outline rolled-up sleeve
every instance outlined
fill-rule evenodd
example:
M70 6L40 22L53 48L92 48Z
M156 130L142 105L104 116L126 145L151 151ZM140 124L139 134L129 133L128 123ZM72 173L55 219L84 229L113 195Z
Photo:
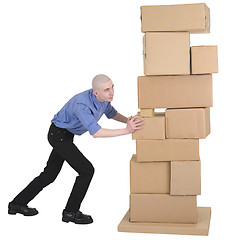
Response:
M91 135L95 134L101 127L97 122L92 114L90 109L85 105L81 103L77 103L76 105L75 112L76 117L80 120L81 124L85 127L84 128L88 130L90 134Z
M105 112L104 112L107 118L109 119L114 117L117 113L117 112L113 106L111 106L110 101L106 108Z

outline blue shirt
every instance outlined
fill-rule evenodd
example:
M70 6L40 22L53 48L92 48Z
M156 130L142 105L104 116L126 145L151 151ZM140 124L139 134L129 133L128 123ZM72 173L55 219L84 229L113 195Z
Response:
M93 89L88 90L83 92L76 95L70 99L56 115L53 116L55 117L51 120L57 127L64 128L76 135L81 135L87 131L92 135L98 131L102 127L98 123L98 121L104 113L109 119L113 117L118 113L111 105L111 103L106 101L102 103L98 101L96 97L93 93Z

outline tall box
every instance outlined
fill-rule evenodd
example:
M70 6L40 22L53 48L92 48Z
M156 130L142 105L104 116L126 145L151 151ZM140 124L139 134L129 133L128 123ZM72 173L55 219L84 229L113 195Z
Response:
M143 42L143 49L144 71L144 75L185 75L190 74L190 36L189 32L148 32L144 35Z
M132 139L165 139L165 114L163 113L156 113L154 117L144 118L143 117L144 121L143 129L139 129L134 131L132 134Z
M198 161L175 161L171 162L171 178L170 191L170 195L200 195L201 193L201 164L200 160Z
M199 160L199 139L165 139L163 140L136 140L136 150L137 162L141 162L162 161L170 161Z
M210 108L192 108L188 109L166 109L165 115L166 117L166 138L198 138L203 139L207 137L210 133Z
M130 163L130 192L133 193L170 193L170 171L171 167L170 162L158 162L140 163L136 161L136 155L133 155L131 160Z
M175 5L171 5L141 6L141 16L142 32L161 31L159 32L168 31L188 31L191 33L210 33L210 9L203 3L198 4L191 4Z
M180 108L203 107L212 107L213 102L212 89L212 77L211 73L206 75L201 75L167 76L142 76L138 77L138 108Z
M168 223L197 223L198 218L197 213L197 205L196 196L171 196L168 194L130 194L130 221L141 222L145 222Z
M194 46L192 47L191 48L191 73L194 74L198 74L217 73L218 71L218 51L217 46Z

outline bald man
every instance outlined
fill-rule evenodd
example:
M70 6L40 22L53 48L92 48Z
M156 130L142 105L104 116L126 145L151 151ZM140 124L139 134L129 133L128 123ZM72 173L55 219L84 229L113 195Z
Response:
M142 128L143 120L138 120L136 116L127 118L116 111L111 105L114 94L114 86L111 79L107 75L99 74L93 78L92 85L92 89L87 90L72 97L54 117L48 133L48 140L53 148L44 171L37 177L8 204L8 214L21 214L25 216L33 216L39 213L35 208L30 208L27 204L45 187L54 181L59 173L65 160L78 174L65 208L62 214L62 221L67 222L72 222L78 224L88 224L93 222L92 216L84 214L79 210L88 188L94 173L94 168L90 161L82 154L73 142L74 135L81 135L88 131L94 138L101 137L114 137L132 133L134 130ZM126 124L126 127L121 129L106 129L101 127L98 123L98 121L104 113L109 118Z

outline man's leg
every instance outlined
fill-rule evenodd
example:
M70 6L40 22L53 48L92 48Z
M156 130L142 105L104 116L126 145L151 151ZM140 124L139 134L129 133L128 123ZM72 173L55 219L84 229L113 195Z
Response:
M73 134L64 129L57 128L56 126L52 125L48 137L50 143L62 158L66 160L71 167L80 175L77 177L65 208L63 212L63 221L67 222L71 221L75 223L79 223L84 224L90 223L93 221L91 216L82 214L79 210L81 203L84 198L94 173L94 169L92 164L85 157L73 143Z
M50 155L49 159L45 168L43 172L37 177L23 190L18 194L10 204L22 206L26 206L42 189L54 181L59 173L62 167L64 160L57 152L53 149Z
M66 206L65 209L67 211L75 211L80 209L80 207L81 203L84 198L89 186L93 176L94 172L94 168L93 166L84 156L73 143L72 150L73 153L76 154L76 161L69 156L66 160L70 165L73 168L80 174L76 178L76 180L73 187Z
M80 208L81 203L84 198L89 186L93 176L94 172L94 168L92 164L90 162L79 150L72 142L64 141L66 142L64 142L60 144L55 148L58 152L68 163L68 164L80 175L76 177L76 180L73 187L67 203L65 209L67 211L75 212L79 210Z

